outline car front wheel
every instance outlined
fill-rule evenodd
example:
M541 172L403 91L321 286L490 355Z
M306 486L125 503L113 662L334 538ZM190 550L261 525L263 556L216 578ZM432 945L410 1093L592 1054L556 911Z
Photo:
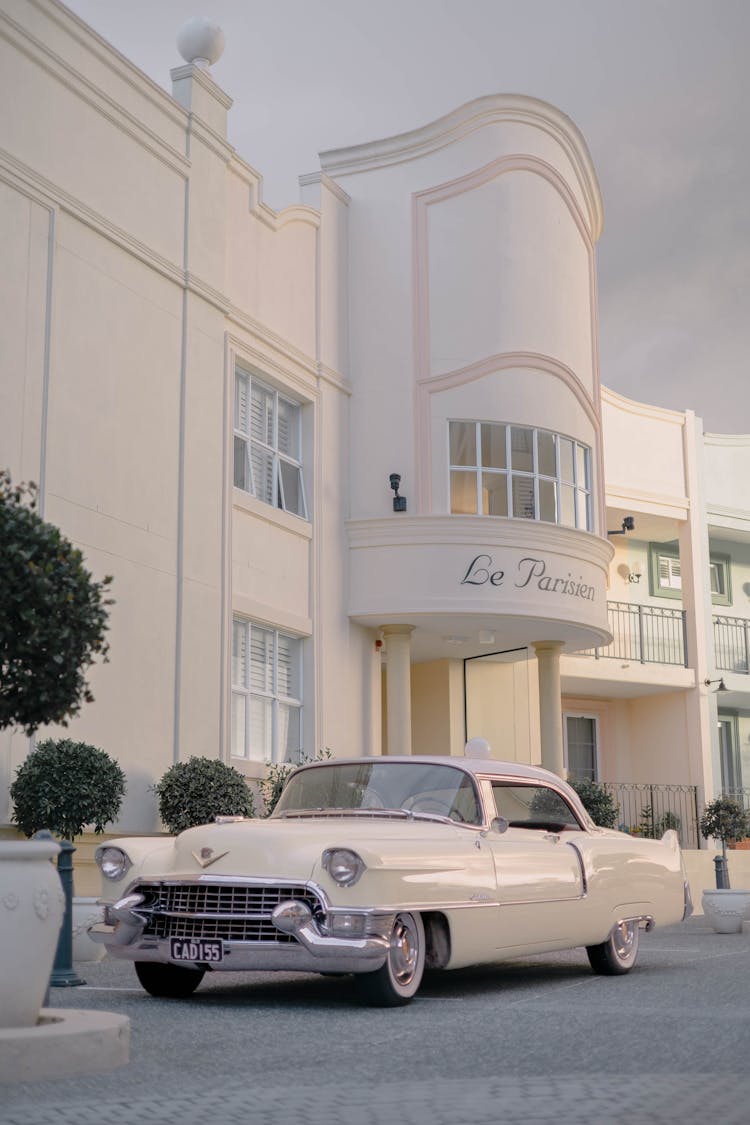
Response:
M636 963L639 946L639 932L638 923L625 921L614 926L607 940L601 944L585 947L592 968L596 973L606 975L619 975L629 972Z
M146 961L148 962L135 962L135 970L141 986L152 996L161 998L182 999L191 996L201 982L205 970L179 966L172 964Z
M419 914L400 913L396 916L390 937L388 954L384 965L377 971L354 976L361 999L376 1006L387 1007L403 1005L409 1002L418 990L423 976L425 957L425 935L423 923Z

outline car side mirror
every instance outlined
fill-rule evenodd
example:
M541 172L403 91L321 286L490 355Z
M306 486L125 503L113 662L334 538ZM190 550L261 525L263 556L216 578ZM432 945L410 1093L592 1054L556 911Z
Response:
M490 830L496 833L501 834L505 833L508 830L509 822L505 817L499 816L492 819L490 823Z

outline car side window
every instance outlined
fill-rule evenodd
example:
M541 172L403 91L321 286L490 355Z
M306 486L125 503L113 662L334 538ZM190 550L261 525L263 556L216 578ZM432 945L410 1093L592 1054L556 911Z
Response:
M559 793L545 785L515 785L502 782L493 782L492 789L497 815L506 819L511 827L522 827L552 831L560 831L566 828L579 829L580 825L572 809Z

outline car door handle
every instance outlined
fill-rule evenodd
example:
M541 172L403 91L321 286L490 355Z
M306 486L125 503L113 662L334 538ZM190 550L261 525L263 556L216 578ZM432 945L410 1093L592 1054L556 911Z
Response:
M543 838L553 843L558 843L560 840L560 836L557 834L548 832L545 833Z

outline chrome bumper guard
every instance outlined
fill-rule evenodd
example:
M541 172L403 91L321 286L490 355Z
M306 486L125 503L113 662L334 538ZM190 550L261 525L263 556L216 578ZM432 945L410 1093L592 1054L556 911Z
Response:
M279 904L271 913L271 920L279 931L294 936L296 941L278 945L271 942L223 941L224 960L206 967L220 971L281 970L323 972L368 972L378 969L385 961L395 914L369 910L329 910L321 925L304 902L290 899ZM113 904L105 904L105 920L89 927L88 934L93 941L104 944L111 956L134 960L170 962L170 939L144 934L149 914L138 909L145 900L141 894L131 894ZM359 921L363 937L347 937L330 933L331 929L352 927Z

